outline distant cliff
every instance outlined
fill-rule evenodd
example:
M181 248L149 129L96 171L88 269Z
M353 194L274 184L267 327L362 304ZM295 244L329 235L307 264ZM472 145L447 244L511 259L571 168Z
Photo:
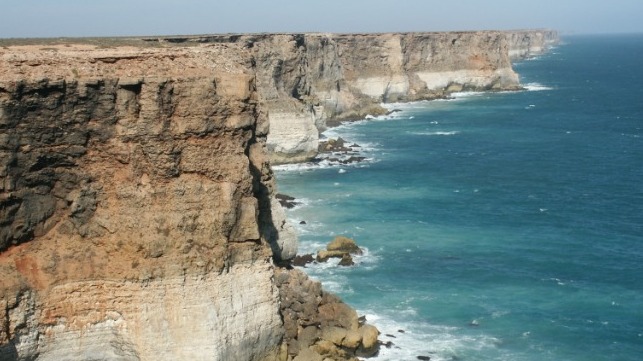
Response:
M494 90L517 89L519 77L513 72L508 56L508 45L503 34L495 32L474 32L470 33L419 33L397 34L330 35L318 34L285 36L278 39L278 44L269 44L259 41L256 50L258 61L258 90L268 101L271 131L267 137L272 163L292 162L311 158L317 151L318 130L322 130L330 123L348 119L359 119L369 114L378 115L386 112L380 106L380 102L409 101L442 97L449 92L465 90ZM284 103L292 103L294 99L300 107L283 107ZM280 49L283 62L271 52Z
M368 115L380 115L386 111L379 105L383 102L411 101L440 98L454 92L466 90L515 90L520 88L518 76L512 69L511 60L539 54L557 39L557 32L542 30L508 32L490 31L434 33L356 34L299 34L208 36L193 38L173 37L147 40L163 42L202 43L217 42L242 44L254 54L257 67L257 89L268 110L270 129L267 142L273 164L305 161L317 155L319 132L328 126L343 120L361 119Z
M560 40L557 31L551 30L519 30L517 31L509 31L505 32L507 36L509 44L509 55L512 60L524 59L540 55L547 51L552 46L556 45Z

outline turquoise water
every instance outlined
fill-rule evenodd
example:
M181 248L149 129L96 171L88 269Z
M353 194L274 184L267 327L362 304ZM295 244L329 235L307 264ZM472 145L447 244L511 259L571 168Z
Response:
M571 37L544 57L515 64L527 91L489 94L473 93L459 94L455 100L392 105L402 111L385 118L358 122L329 130L327 136L341 136L362 145L368 162L351 165L304 165L276 168L279 190L304 202L287 214L298 225L302 254L321 248L336 234L348 235L368 250L350 269L326 264L309 266L306 271L367 316L382 331L381 340L393 342L392 348L383 348L377 360L415 360L420 354L436 360L643 360L643 66L643 35L633 36Z

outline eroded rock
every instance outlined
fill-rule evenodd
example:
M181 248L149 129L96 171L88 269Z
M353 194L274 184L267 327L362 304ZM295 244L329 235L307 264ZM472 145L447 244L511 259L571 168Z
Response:
M322 290L318 282L312 281L302 272L295 269L291 270L279 269L276 273L276 280L280 291L282 312L285 316L284 321L286 329L286 340L289 354L294 355L307 348L314 350L317 354L336 360L350 359L359 356L371 356L377 353L379 346L377 339L378 334L376 327L366 324L360 324L356 311L342 301L336 296Z

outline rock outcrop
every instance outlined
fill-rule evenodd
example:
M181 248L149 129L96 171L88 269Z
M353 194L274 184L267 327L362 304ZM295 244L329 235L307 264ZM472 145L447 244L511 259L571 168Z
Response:
M323 291L319 282L311 281L303 272L296 270L290 271L278 270L275 277L281 296L281 304L287 341L286 345L287 353L297 361L322 360L356 360L356 357L368 357L377 354L379 347L378 338L379 332L375 327L361 322L356 312L337 297L327 292Z
M266 114L259 104L252 57L248 50L232 44L188 47L117 47L67 44L63 45L15 46L0 48L0 319L0 360L177 360L272 360L278 357L284 335L272 258L282 260L295 257L296 241L274 196L274 182L265 149L268 126Z

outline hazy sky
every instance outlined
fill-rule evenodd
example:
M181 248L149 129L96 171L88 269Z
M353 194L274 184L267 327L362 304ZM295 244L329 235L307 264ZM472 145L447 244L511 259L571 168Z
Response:
M565 33L590 33L643 32L643 0L380 0L219 0L2 0L0 7L0 38L18 37L107 36L140 35L201 34L235 32L376 32L543 28L553 28Z

